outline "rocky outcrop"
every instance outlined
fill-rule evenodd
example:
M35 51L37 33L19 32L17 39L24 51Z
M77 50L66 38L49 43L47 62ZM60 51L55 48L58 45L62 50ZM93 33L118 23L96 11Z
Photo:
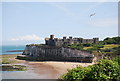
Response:
M92 62L93 56L90 52L86 51L82 51L77 49L68 48L64 47L50 46L45 45L47 46L31 46L27 45L23 53L23 55L25 55L39 58L40 61L41 59L44 60L55 60L64 61L62 60L67 61L72 61L87 62Z

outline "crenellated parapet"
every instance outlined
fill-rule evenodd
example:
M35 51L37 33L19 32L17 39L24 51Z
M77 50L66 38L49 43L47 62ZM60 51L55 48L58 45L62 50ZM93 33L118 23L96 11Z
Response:
M70 38L64 37L63 38L63 39L54 38L54 35L50 35L50 38L45 38L45 44L49 46L62 46L66 44L79 44L83 43L81 44L90 43L98 43L99 42L99 38L88 39L78 38L72 38L72 36L68 37Z

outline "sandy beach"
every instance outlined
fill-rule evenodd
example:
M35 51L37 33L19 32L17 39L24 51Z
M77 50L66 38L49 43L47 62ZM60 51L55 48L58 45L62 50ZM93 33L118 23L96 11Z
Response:
M13 60L14 62L10 64L25 64L27 67L28 65L28 67L31 71L29 72L33 72L40 76L41 79L56 79L60 77L62 75L68 71L68 69L70 69L74 68L78 66L82 66L85 67L89 65L93 65L95 63L85 63L71 62L66 62L52 61L41 61L43 62L35 61L28 61L16 59L16 56L18 55L3 55L3 57L10 57L9 60Z
M56 79L62 75L67 72L68 69L70 69L74 68L78 66L83 66L84 67L90 65L92 65L92 63L82 63L68 62L57 62L51 61L48 61L44 62L28 62L28 66L29 64L31 68L32 67L35 73L42 75L44 75L43 79L44 78L47 79L45 78L50 79Z

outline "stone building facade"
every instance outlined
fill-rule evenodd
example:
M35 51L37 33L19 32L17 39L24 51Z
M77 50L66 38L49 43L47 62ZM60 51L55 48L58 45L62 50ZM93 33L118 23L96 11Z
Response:
M63 37L63 39L54 38L54 35L50 35L50 38L45 38L45 44L49 46L62 46L66 44L77 44L84 43L82 44L89 43L98 43L99 42L99 38L87 39L80 38L76 38L68 37L70 38Z
M27 45L23 53L23 55L27 55L28 56L38 58L35 60L50 61L67 61L82 62L92 62L94 56L93 55L93 54L87 51L83 51L76 49L64 47L56 46L46 46L48 45L42 46L35 46Z

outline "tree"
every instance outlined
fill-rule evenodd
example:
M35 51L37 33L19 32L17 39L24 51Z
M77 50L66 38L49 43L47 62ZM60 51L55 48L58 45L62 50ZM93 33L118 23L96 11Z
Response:
M106 44L120 44L120 37L116 37L110 38L108 37L106 38L102 41Z

